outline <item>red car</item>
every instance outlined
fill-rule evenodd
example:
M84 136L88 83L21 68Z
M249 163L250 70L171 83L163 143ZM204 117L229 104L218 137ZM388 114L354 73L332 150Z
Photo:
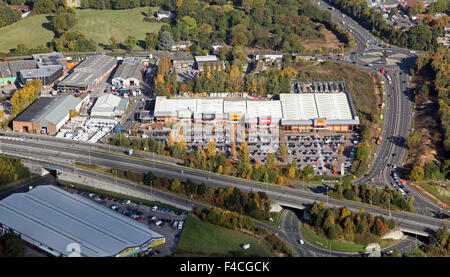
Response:
M393 90L396 90L396 87L394 85Z
M370 174L365 174L365 177L370 177Z

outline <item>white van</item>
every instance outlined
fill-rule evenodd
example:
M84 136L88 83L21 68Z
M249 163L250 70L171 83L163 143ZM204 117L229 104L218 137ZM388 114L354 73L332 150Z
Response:
M156 211L158 207L156 205L152 207L152 211Z
M180 221L178 224L178 229L181 230L183 226L183 221Z
M154 224L158 226L163 222L159 220Z

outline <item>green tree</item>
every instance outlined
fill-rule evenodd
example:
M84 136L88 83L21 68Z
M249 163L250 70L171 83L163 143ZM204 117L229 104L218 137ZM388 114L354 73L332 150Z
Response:
M118 39L113 36L111 37L110 38L110 49L113 50L117 49L119 44L119 43Z
M422 137L421 136L418 131L413 131L415 132L410 133L407 139L407 141L406 143L408 148L410 149L414 149L418 147L420 145Z
M170 32L164 31L159 36L159 42L158 49L163 50L171 50L172 46L175 43Z
M364 145L358 146L357 151L356 149L356 154L355 156L357 160L362 161L366 160L369 156L370 152L370 149L368 145L366 144Z
M415 165L411 171L410 174L410 179L414 181L418 181L423 179L424 177L424 172L423 167L419 165Z
M281 162L286 162L288 154L288 147L284 144L280 144L278 149L277 152L278 157L283 161Z
M171 183L170 188L171 191L176 192L180 192L181 186L181 184L179 180L178 179L174 179Z
M146 50L155 50L158 46L158 34L156 33L147 33L147 34L144 41L145 41L145 44Z
M276 159L274 154L273 152L269 152L267 155L266 162L265 161L265 165L270 171L275 165Z
M7 234L2 237L0 241L4 246L5 255L8 257L24 257L25 253L25 249L23 241L14 235L12 234Z
M128 50L132 51L133 49L137 44L137 39L133 36L131 36L129 35L126 40L125 40L123 44L127 49Z
M312 179L310 178L314 177L314 168L311 166L309 165L303 168L303 178L307 180Z
M184 17L178 20L177 23L177 27L179 28L180 32L180 36L182 40L186 40L195 39L198 33L197 23L195 19L189 16L184 16Z

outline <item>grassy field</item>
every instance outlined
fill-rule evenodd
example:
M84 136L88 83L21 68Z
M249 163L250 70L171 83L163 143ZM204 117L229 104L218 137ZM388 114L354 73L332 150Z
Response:
M74 30L82 31L86 36L88 38L92 39L98 43L99 49L103 49L102 45L109 44L109 38L113 36L122 42L126 39L128 35L132 35L138 39L143 41L147 33L154 32L158 32L163 24L159 23L154 23L143 21L143 19L148 11L149 8L144 7L128 10L78 10L76 11L78 21L74 28ZM136 46L135 50L142 50L141 46ZM159 7L154 7L155 12Z
M152 32L158 32L163 24L142 21L149 9L144 7L128 10L76 10L77 20L74 30L82 31L87 37L97 42L99 50L103 49L103 46L109 43L109 39L112 35L122 42L130 35L136 37L139 41L143 41L147 33ZM8 53L20 43L24 43L29 48L34 48L40 45L45 45L54 38L54 33L50 29L48 15L34 15L26 18L4 28L0 28L0 53ZM134 50L142 50L141 46L137 45ZM159 9L158 7L152 7L155 11Z
M19 43L23 43L29 48L34 48L38 46L42 45L46 46L46 43L51 41L54 37L54 33L48 29L49 21L46 15L38 15L34 16L31 16L17 22L16 23L0 29L0 52L5 53L10 52L10 49L14 49Z
M189 216L186 221L184 229L177 247L175 251L175 256L214 256L227 257L236 256L241 257L245 256L262 257L268 257L273 256L269 248L266 244L251 236L221 227L206 223L196 218ZM250 243L250 248L245 250L240 246L246 243Z

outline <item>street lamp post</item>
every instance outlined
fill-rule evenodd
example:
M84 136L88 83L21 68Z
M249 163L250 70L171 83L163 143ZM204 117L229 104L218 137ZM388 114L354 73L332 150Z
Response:
M388 203L389 205L389 217L391 217L390 206L391 199L390 201L390 198Z

